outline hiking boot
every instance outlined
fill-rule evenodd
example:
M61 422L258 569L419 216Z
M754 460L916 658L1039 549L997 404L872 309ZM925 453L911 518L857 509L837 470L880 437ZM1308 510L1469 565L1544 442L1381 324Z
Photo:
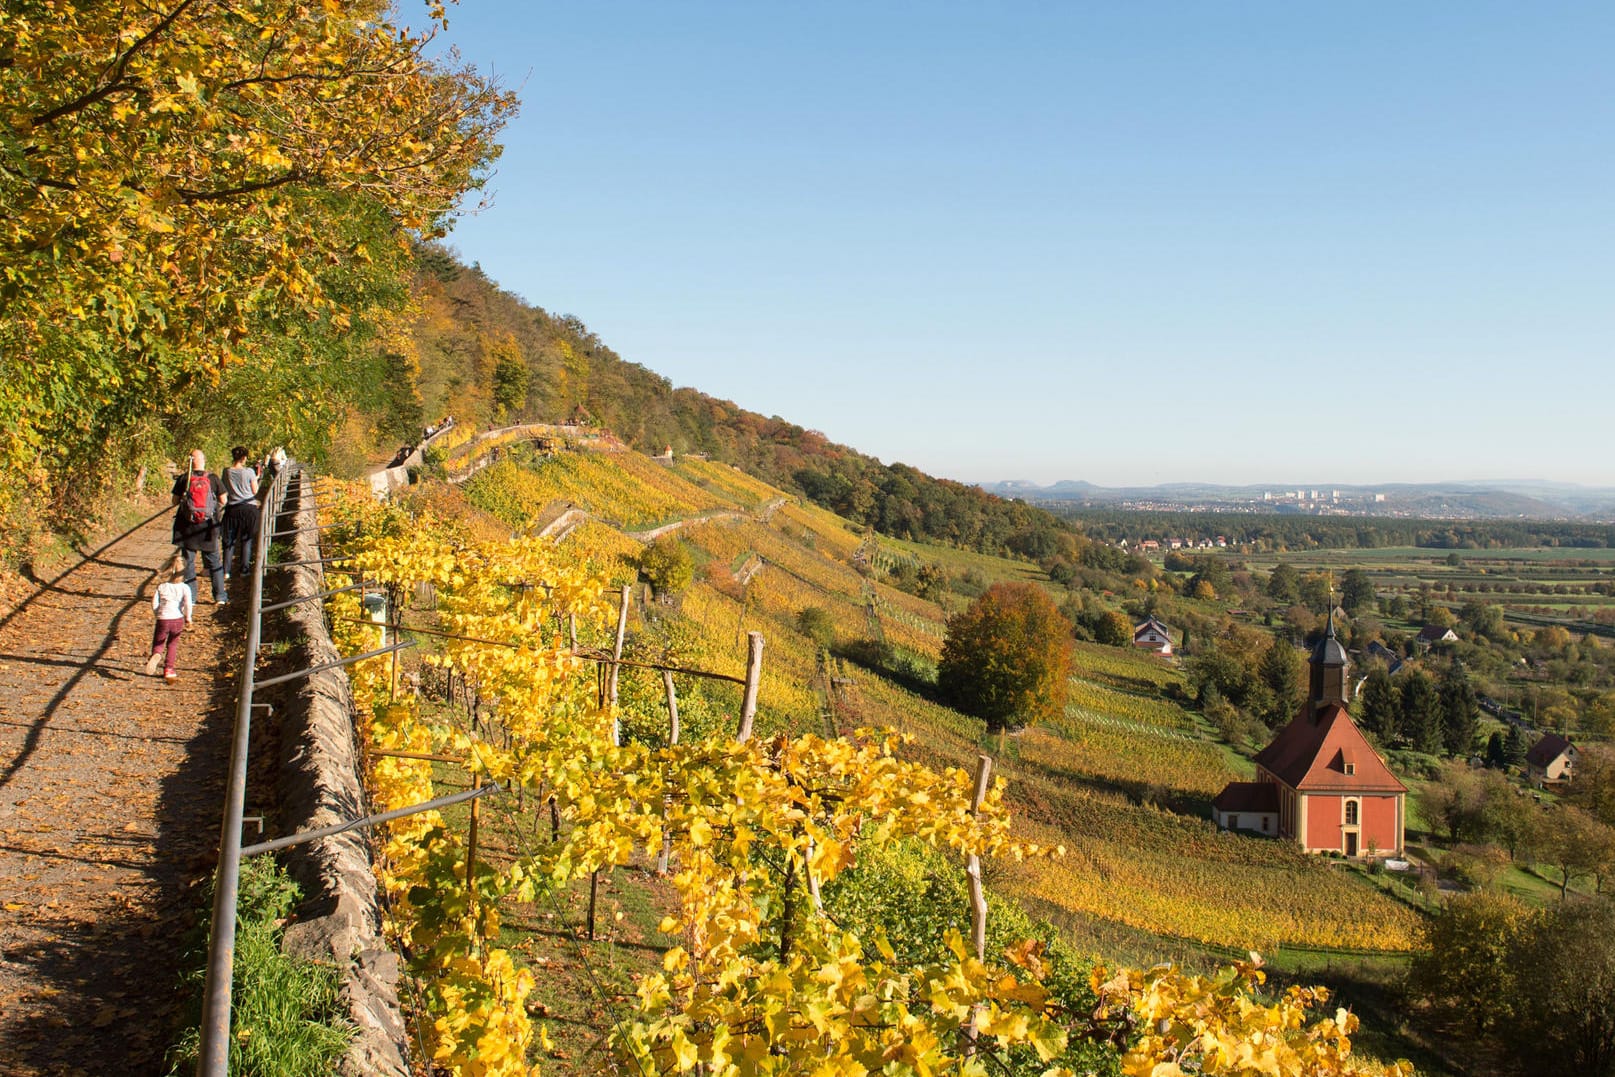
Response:
M156 676L162 668L164 659L164 654L160 651L152 654L145 666L145 673L150 676Z

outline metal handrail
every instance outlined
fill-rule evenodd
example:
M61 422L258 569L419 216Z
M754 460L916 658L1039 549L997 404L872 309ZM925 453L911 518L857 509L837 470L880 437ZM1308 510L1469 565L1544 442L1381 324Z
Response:
M401 641L372 651L345 657L260 681L256 683L256 687L267 687L285 683L328 670L342 667L372 658L378 657L414 646L414 641Z
M300 832L248 846L241 850L241 856L254 856L318 839L401 819L427 811L436 810L504 790L496 783L440 797L424 802Z
M275 564L265 566L266 569L278 569L294 567L340 563L352 560L352 556L340 556L338 557L276 562Z
M262 606L260 612L265 613L291 607L309 601L326 598L337 594L359 589L365 585L361 583L354 583L346 586L312 593L268 605Z
M278 472L260 520L249 598L245 651L231 745L231 754L221 828L220 849L210 927L197 1071L198 1077L223 1077L228 1073L232 985L243 822L255 672L260 642L263 582L266 567L271 523L282 511L286 492L294 472L301 478L302 466L289 464Z

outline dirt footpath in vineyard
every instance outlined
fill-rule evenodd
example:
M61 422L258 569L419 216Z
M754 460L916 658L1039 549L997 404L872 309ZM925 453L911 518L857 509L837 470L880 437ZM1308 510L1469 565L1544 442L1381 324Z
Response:
M160 568L171 554L171 509L164 508L47 582L0 620L0 1072L9 1075L142 1075L159 1073L181 998L177 965L197 900L191 885L211 870L216 845L244 610L215 604L204 576L194 625L180 638L180 679L172 685L144 673L154 621L150 603Z

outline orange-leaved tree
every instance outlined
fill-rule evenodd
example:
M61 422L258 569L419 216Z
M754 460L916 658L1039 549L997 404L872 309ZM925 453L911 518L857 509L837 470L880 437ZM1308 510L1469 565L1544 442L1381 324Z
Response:
M986 721L990 729L1016 727L1058 716L1063 710L1070 664L1071 625L1043 588L1028 583L999 583L992 586L967 609L950 619L938 669L939 687L950 704Z

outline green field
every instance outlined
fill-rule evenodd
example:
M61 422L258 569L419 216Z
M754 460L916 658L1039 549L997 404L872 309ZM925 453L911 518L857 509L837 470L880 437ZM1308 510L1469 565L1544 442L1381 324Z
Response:
M1334 549L1255 555L1244 560L1250 568L1269 572L1282 561L1302 572L1327 572L1337 577L1350 567L1366 571L1383 603L1397 596L1412 597L1428 587L1435 601L1455 610L1470 602L1501 606L1507 619L1528 627L1561 622L1579 630L1615 634L1615 596L1606 593L1615 581L1615 549L1548 547L1463 551L1444 551L1407 547L1371 549ZM1450 553L1457 552L1460 564L1448 564Z

